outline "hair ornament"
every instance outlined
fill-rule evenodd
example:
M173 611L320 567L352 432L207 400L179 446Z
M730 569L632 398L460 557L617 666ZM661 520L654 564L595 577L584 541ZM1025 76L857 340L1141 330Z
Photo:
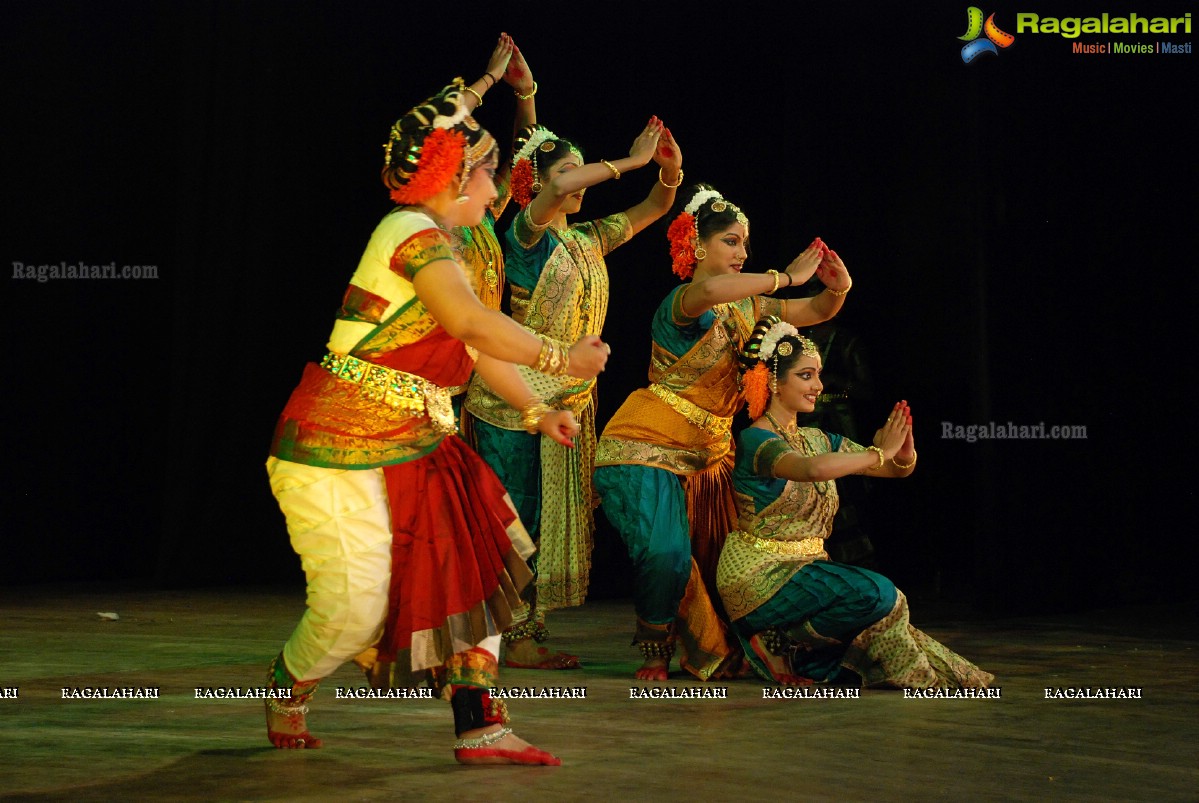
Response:
M456 77L453 82L427 101L414 108L391 126L385 149L384 184L389 187L391 198L398 204L412 205L424 202L449 186L456 173L461 172L458 190L462 196L471 171L495 148L495 140L474 121L462 98L463 80Z
M389 195L396 204L408 205L420 203L435 195L446 187L463 161L465 150L465 137L462 133L443 128L438 128L426 136L416 155L417 169L401 188L393 189Z
M513 166L511 183L512 197L522 209L543 189L539 173L538 153L552 153L561 139L546 127L538 125L524 130L529 132L523 144L513 157ZM583 160L581 151L572 144L569 149L582 164Z
M769 399L771 374L764 361L760 361L751 369L744 374L742 381L749 414L752 419L757 419L764 413Z
M532 160L534 151L542 148L542 146L558 139L548 128L541 126L536 126L521 148L517 152L514 158L514 163L524 160ZM554 148L551 143L548 148L543 149L548 152Z
M783 337L789 336L804 340L795 327L786 321L779 320L770 327L762 338L758 354L759 359L766 360L774 356L776 347ZM789 349L787 353L780 353L781 356L786 356L790 353Z
M693 214L685 211L678 215L670 225L667 234L670 245L670 252L672 260L672 270L680 279L685 281L693 275L696 262L693 240L695 233L695 219Z
M713 189L706 189L698 192L694 195L683 210L690 215L694 216L702 206L710 200L715 199L723 199L722 194ZM717 209L713 211L722 211Z

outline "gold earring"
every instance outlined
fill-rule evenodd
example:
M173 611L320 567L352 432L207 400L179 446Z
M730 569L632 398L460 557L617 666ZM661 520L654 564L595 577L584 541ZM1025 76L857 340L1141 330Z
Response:
M706 249L702 246L697 246L694 251L697 261L701 261L706 258L707 254Z
M456 198L456 203L460 205L466 204L470 199L469 195L461 194Z

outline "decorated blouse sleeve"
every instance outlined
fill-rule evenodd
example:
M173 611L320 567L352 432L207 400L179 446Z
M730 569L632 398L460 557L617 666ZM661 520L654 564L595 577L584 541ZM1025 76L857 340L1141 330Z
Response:
M832 433L825 433L830 440L830 452L851 453L859 453L865 451L865 447L841 435Z
M755 320L760 320L764 317L770 315L778 316L785 320L786 310L786 299L776 298L763 295L754 296L755 309L756 311Z
M526 206L517 213L508 231L508 239L516 246L525 250L533 249L544 241L544 233L549 227L548 223L539 225L532 222L530 215L530 207Z
M447 259L453 261L454 257L449 236L446 231L436 228L419 231L406 239L393 252L390 262L390 269L410 281L414 279L417 273L432 262Z
M755 511L760 511L777 498L786 484L786 480L775 478L772 473L772 467L779 457L788 451L787 444L774 433L755 427L748 427L739 434L733 476L734 490L753 499Z
M684 355L702 336L704 331L697 319L687 317L679 311L679 299L687 285L681 285L670 292L656 310L651 326L651 333L654 342L674 355Z
M549 226L537 228L532 234L526 208L518 213L512 224L505 233L505 258L504 265L507 278L511 284L529 291L535 288L542 272L552 253L557 241L554 235L546 235L545 230Z
M774 469L781 457L793 450L784 439L773 434L757 428L749 428L756 431L764 433L764 437L760 437L756 447L753 452L753 467L755 475L764 478L775 478Z
M606 255L629 240L632 234L630 221L626 213L622 212L607 217L592 221L585 225L589 236L594 240L602 255Z

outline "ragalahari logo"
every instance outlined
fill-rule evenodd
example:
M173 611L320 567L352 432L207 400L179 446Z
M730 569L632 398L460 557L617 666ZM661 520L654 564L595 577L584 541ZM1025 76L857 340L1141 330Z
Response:
M968 64L983 53L998 54L998 48L1008 48L1014 41L1015 37L999 29L994 22L994 13L987 17L984 24L982 9L972 6L967 8L967 19L968 25L966 33L958 38L968 43L962 48L961 55L964 63ZM985 33L985 38L979 37Z

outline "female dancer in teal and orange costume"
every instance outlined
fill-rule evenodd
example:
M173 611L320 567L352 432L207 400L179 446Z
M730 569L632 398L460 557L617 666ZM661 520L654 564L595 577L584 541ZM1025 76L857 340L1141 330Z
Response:
M796 414L813 412L822 389L820 353L814 343L774 316L760 320L741 356L752 424L739 435L734 478L739 524L724 543L716 579L726 610L751 662L764 678L795 685L837 680L843 669L852 670L863 685L908 688L986 688L995 678L909 624L906 598L887 578L864 568L830 561L824 547L839 504L835 479L852 474L889 478L910 476L917 462L910 409L903 400L894 406L868 448L821 429L796 427Z
M669 230L674 273L686 282L668 294L659 306L652 323L651 386L631 394L606 427L597 447L595 482L607 517L623 536L635 569L637 626L634 639L645 659L635 676L644 680L666 680L677 639L682 648L681 665L702 680L739 670L741 650L721 617L714 573L725 536L737 523L731 488L732 451L731 422L743 399L738 383L737 355L759 317L773 313L799 327L831 319L839 310L852 283L843 261L817 239L781 273L743 274L749 235L749 221L740 209L707 185L698 185ZM770 297L777 289L806 282L816 272L826 287L815 297L786 301Z
M608 308L609 284L605 256L669 211L682 175L682 150L662 122L654 117L635 139L627 158L586 164L578 147L542 128L529 131L516 157L513 173L513 196L522 207L506 235L505 252L514 319L538 335L567 340L601 332ZM592 480L595 443L595 382L540 375L522 369L526 379L553 407L574 411L582 430L572 450L549 439L529 434L520 426L519 411L494 392L485 377L475 377L468 393L466 409L476 420L472 424L479 454L496 470L538 543L535 589L528 620L505 633L506 666L565 670L579 666L577 657L541 646L548 636L545 620L546 611L582 604L587 593L594 528ZM584 223L568 224L568 216L580 212L585 190L605 180L619 180L623 175L652 161L659 165L657 180L645 199L627 211Z
M456 734L455 757L462 763L559 764L559 760L512 735L503 705L487 694L497 683L498 635L508 626L522 586L530 580L526 561L534 549L496 475L457 436L447 388L464 383L474 368L520 409L527 427L566 443L578 429L571 412L554 412L533 395L511 362L527 363L552 373L594 377L606 363L607 349L597 336L584 338L572 346L537 338L478 301L450 248L449 227L477 224L495 195L495 140L467 114L459 81L405 115L392 127L382 177L398 206L376 228L346 292L323 361L309 364L278 421L267 465L271 483L307 577L307 611L270 669L269 684L287 696L267 704L268 737L279 748L313 748L321 743L308 732L305 713L320 679L376 641L385 657L408 649L413 670L434 669L453 708Z

